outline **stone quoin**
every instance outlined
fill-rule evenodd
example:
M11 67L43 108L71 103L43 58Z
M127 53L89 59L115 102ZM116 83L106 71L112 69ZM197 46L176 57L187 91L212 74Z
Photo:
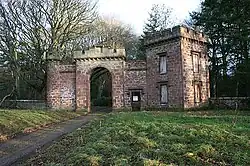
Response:
M176 27L152 34L147 34L145 42L146 52L146 60L126 60L126 54L125 49L116 49L109 47L96 46L84 52L80 51L76 51L74 55L74 62L70 65L65 65L52 56L48 57L47 76L47 107L53 109L70 109L77 110L86 109L90 112L91 103L90 98L90 78L93 71L97 68L105 68L111 73L112 83L112 109L131 108L134 100L138 100L139 95L140 105L143 108L189 108L198 107L206 103L210 97L210 93L207 47L207 39L203 34L182 26L176 26Z

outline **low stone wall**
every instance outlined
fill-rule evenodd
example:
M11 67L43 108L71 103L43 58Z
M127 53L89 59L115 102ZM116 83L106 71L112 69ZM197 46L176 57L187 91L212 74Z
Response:
M46 109L46 102L43 100L6 100L3 104L2 108L13 108L28 109Z
M211 98L210 101L210 105L213 106L221 108L229 109L233 109L237 108L242 109L250 109L250 97L221 97L217 98Z

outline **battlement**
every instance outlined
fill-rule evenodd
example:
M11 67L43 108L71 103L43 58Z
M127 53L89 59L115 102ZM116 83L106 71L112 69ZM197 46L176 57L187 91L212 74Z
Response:
M83 52L84 51L75 51L74 54L74 59L79 59L96 58L104 58L121 57L126 57L126 54L125 49L122 48L116 49L110 47L96 46L91 48L90 49Z
M192 29L182 26L174 26L176 27L166 29L166 30L161 31L153 33L147 33L146 35L146 39L144 44L147 45L153 44L156 43L165 41L176 38L181 37L190 39L206 43L207 41L207 37L203 34L205 33L198 32Z

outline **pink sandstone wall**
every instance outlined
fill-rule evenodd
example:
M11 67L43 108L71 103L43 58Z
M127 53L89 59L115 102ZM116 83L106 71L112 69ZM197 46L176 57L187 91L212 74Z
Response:
M195 82L200 82L201 86L201 103L198 105L202 105L207 102L210 96L209 81L208 57L207 54L207 44L203 34L195 32L186 28L182 28L181 31L182 38L181 39L181 47L183 63L183 77L184 83L183 81L184 93L184 108L191 108L196 106L195 103L195 99L194 86ZM199 73L194 73L193 66L192 52L200 54L200 69Z
M145 41L147 61L147 90L149 107L174 107L189 108L203 105L204 103L208 101L210 95L209 92L209 80L208 67L207 46L207 42L206 38L202 33L198 33L194 31L184 27L177 26L171 29L167 29L161 32L156 33L147 35L147 40ZM192 52L197 52L201 54L201 69L200 73L196 74L195 75L193 71ZM167 105L160 105L160 92L159 85L164 83L168 85L168 101ZM195 80L201 82L201 94L202 102L195 106L194 97L194 84ZM167 73L162 75L159 70L160 62L159 55L167 55Z
M48 72L47 79L47 103L49 108L56 109L66 109L71 110L75 109L75 65L64 65L59 63L61 62L57 61L51 61L49 62L48 63L48 67L47 74Z
M147 107L147 103L146 84L146 61L140 60L130 60L132 61L127 61L125 67L125 80L124 84L125 94L124 98L125 102L125 107L127 108L131 108L131 92L134 91L139 91L141 95L141 107L143 108Z
M124 102L123 98L124 94L123 88L124 78L124 66L125 64L123 59L118 59L114 61L109 61L108 59L106 60L99 61L91 60L77 60L76 65L76 97L77 109L88 109L90 112L90 79L92 72L92 70L98 67L102 67L107 69L111 73L112 79L112 98L113 108L116 109L122 108L124 106Z

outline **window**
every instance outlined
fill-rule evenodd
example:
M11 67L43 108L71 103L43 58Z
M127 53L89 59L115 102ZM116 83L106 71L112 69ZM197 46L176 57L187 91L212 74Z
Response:
M160 56L160 74L164 74L167 73L167 57L165 56Z
M165 85L161 85L160 87L160 91L161 97L160 95L161 99L161 104L166 104L168 101L168 88L166 84Z
M195 102L195 104L197 104L201 102L201 85L197 83L194 85Z
M193 69L194 73L199 73L200 67L200 54L198 53L192 53L193 61Z
M140 97L140 92L132 92L132 101L135 102L139 102L141 100Z

